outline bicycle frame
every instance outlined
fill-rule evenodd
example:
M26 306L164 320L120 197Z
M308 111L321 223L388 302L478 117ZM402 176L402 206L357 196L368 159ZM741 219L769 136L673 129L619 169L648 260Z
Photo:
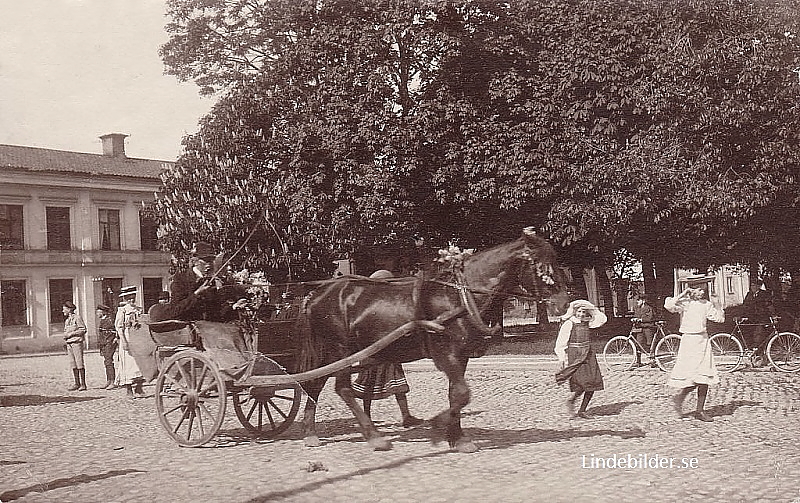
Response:
M623 371L633 369L637 364L641 366L641 356L645 355L663 371L667 371L673 366L680 339L678 335L672 334L666 334L664 327L665 321L655 321L655 331L649 349L644 347L637 339L637 335L642 327L640 320L634 320L629 334L625 336L621 335L613 337L607 341L603 349L602 358L607 368L612 371Z
M766 347L769 340L778 333L777 326L776 327L777 319L770 316L770 322L766 323L746 323L750 320L746 318L734 318L734 328L730 336L737 337L742 344L745 356L751 357L757 350L764 350ZM751 346L741 327L758 327L760 326L770 329L772 330L767 337L765 337L763 342L756 347Z
M638 328L641 328L641 322L633 322L631 329L627 337L634 345L637 351L644 355L650 356L654 354L656 346L661 339L667 335L665 332L664 327L665 322L661 321L656 321L655 333L653 335L649 350L643 347L643 345L637 340L637 335L642 332L634 331Z
M780 317L770 317L769 323L747 323L748 318L734 319L734 328L730 334L722 332L714 335L710 338L711 349L714 356L714 363L718 371L725 372L730 372L740 367L741 361L745 356L751 359L751 365L758 366L755 356L766 357L773 368L783 372L795 372L800 371L800 336L791 332L779 332L777 325ZM751 347L742 328L750 326L763 326L772 330L770 334L757 347Z

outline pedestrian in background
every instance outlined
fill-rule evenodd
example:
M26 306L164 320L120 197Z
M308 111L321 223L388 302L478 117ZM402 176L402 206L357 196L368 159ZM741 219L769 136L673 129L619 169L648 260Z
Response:
M607 319L606 315L587 300L576 300L571 302L567 311L562 318L564 321L559 331L554 350L561 364L561 369L556 375L556 383L561 384L569 380L572 395L567 401L567 410L570 416L588 419L594 417L586 412L589 403L595 391L604 389L603 378L593 349L590 344L591 330L599 327L606 323ZM580 395L584 395L577 414L574 409L576 400Z
M400 410L402 419L402 426L409 427L421 424L425 421L411 414L408 405L407 394L410 390L404 371L400 363L387 362L368 367L359 372L358 376L352 384L352 388L355 396L362 399L363 407L368 417L371 413L371 401L394 396ZM381 269L372 273L369 277L373 279L388 279L394 276L390 271Z
M107 382L104 388L108 390L115 388L116 371L114 358L118 347L118 341L117 332L111 317L111 308L105 305L101 304L96 307L96 313L98 320L98 344L100 354L103 358Z
M61 312L65 315L64 338L66 346L66 351L70 361L74 379L74 385L68 388L69 392L77 390L84 391L87 389L86 384L84 358L84 339L87 331L85 323L76 312L76 307L74 303L68 300L63 303Z
M135 286L122 287L120 295L123 303L118 309L114 323L119 341L118 362L119 371L117 377L117 385L125 387L128 398L144 397L143 384L144 380L137 364L130 352L130 335L132 329L138 329L140 325L138 319L142 309L134 305L137 291Z
M636 335L637 342L648 352L653 340L655 329L655 322L657 319L656 311L648 295L643 294L638 297L634 311L634 315L632 321L638 325L633 330ZM636 362L637 366L641 366L641 351L636 351Z
M724 311L708 300L705 288L692 287L690 282L688 287L676 297L666 297L664 306L668 311L680 314L680 324L681 340L674 367L671 372L667 384L680 390L673 398L674 407L679 416L683 415L682 408L684 400L691 391L697 389L697 403L695 416L702 421L709 422L714 420L704 409L710 384L718 384L719 380L714 364L710 341L707 331L707 321L724 322Z

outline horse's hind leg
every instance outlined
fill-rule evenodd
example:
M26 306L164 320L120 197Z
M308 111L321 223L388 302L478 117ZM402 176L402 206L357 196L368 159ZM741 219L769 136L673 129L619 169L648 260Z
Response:
M307 394L307 398L302 420L302 428L304 444L307 447L319 447L321 444L316 429L316 420L315 416L317 403L321 392L328 378L326 377L304 383L304 388Z
M444 432L450 446L461 452L468 453L475 452L479 449L470 438L464 435L461 425L461 410L470 402L470 389L464 377L468 358L458 358L452 355L435 362L437 367L447 375L449 382L448 394L450 407L433 418L431 422L435 430L440 430Z
M387 438L380 435L369 416L365 412L356 399L355 395L351 386L350 372L347 370L336 374L336 380L335 387L337 393L347 405L353 413L361 428L362 433L369 444L375 451L383 451L391 449L391 443Z

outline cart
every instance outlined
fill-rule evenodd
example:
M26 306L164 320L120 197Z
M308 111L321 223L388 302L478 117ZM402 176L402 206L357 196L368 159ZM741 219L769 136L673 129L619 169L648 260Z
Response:
M229 396L238 420L249 433L260 439L273 438L288 429L296 418L303 396L302 382L333 374L348 367L357 372L361 363L399 338L420 327L432 331L440 331L444 328L436 322L423 320L406 323L359 352L326 366L300 373L292 374L299 352L296 324L300 313L302 300L311 288L308 284L295 284L292 294L279 296L284 301L271 306L269 318L250 324L217 323L204 321L188 322L174 320L150 323L144 318L142 327L155 344L154 354L158 372L155 384L155 402L158 418L168 435L181 446L196 447L207 443L218 433L224 420Z

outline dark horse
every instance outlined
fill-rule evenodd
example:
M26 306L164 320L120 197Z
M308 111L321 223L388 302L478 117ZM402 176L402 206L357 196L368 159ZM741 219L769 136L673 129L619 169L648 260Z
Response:
M389 280L378 280L355 276L344 277L315 289L308 297L300 321L301 351L297 371L306 371L339 361L361 350L402 326L408 327L398 339L361 364L411 361L429 357L449 379L449 407L431 420L435 433L444 435L451 446L462 452L474 452L478 448L463 432L460 423L461 411L470 401L470 391L464 376L470 353L494 330L487 325L488 316L510 295L524 295L551 302L559 314L564 312L569 301L562 272L557 266L555 252L550 244L527 228L519 239L467 257L449 271L431 279L412 277ZM392 446L377 430L355 398L351 386L351 367L334 372L336 391L353 412L368 443L376 450L388 450ZM320 446L315 427L315 408L328 375L306 382L304 386L309 396L302 421L306 446Z

